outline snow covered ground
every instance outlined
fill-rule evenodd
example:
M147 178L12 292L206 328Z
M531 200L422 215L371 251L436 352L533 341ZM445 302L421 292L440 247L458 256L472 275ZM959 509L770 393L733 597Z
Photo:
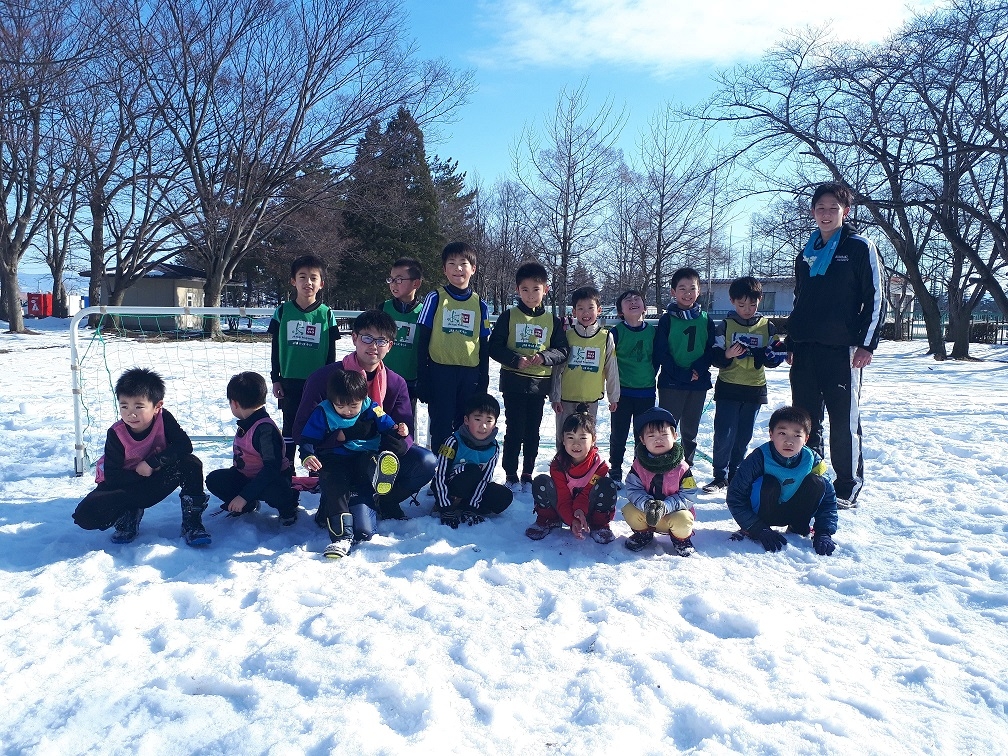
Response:
M214 544L200 551L181 542L176 496L148 511L136 543L115 547L106 533L77 530L70 515L93 481L71 476L73 427L66 322L49 320L42 335L0 335L0 749L6 753L457 753L470 754L735 753L1004 753L1008 735L1008 348L973 348L986 361L937 363L924 355L925 342L883 343L865 378L866 485L857 510L841 512L836 555L824 559L796 536L780 555L727 540L734 527L721 495L705 495L699 508L695 557L679 559L665 542L636 555L622 547L630 528L617 517L615 543L576 542L565 530L535 544L522 535L532 518L529 493L495 521L451 531L426 516L381 525L375 539L336 563L319 557L326 540L308 515L282 531L272 515L206 519ZM227 464L228 447L217 444L198 448L207 469ZM771 407L788 402L787 373L771 373ZM709 451L712 407L702 425L701 448ZM218 418L227 405L221 396L205 413ZM696 477L706 482L711 467L700 461ZM552 449L543 449L537 468L545 471ZM542 437L552 437L552 415L548 411ZM306 494L302 503L310 513L318 500ZM608 424L602 424L601 448L607 450Z

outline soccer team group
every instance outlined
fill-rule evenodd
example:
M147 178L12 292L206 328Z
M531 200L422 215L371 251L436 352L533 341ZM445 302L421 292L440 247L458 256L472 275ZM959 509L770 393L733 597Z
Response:
M334 314L319 298L325 275L325 262L309 254L294 261L290 270L295 297L278 307L270 323L272 391L284 416L281 430L266 412L267 383L258 372L233 375L225 392L237 424L232 466L206 474L188 436L164 405L166 385L146 367L127 370L115 385L121 419L110 428L96 471L97 487L75 508L74 521L84 529L114 529L114 543L135 540L143 512L181 487L182 534L191 546L211 542L201 518L213 494L232 517L256 511L262 501L277 510L282 526L297 522L300 490L318 486L321 500L314 520L330 535L324 556L338 558L372 536L378 519L403 519L402 503L430 486L434 516L447 526L472 525L505 511L516 493L531 490L536 520L524 533L535 541L566 525L576 538L609 544L620 489L626 498L621 513L632 531L624 546L637 552L664 534L680 556L691 555L698 486L692 471L699 425L716 366L713 479L701 488L709 494L725 490L728 508L740 527L733 539L750 538L778 552L788 541L776 527L809 538L817 554L832 555L839 508L854 506L864 478L858 405L861 374L878 342L882 308L881 279L876 246L845 223L852 197L842 183L817 186L811 204L817 228L796 261L795 305L784 338L759 311L761 282L748 276L732 281L729 293L734 310L718 323L699 307L701 275L688 267L671 276L671 302L656 325L646 322L643 292L628 289L616 299L617 325L602 327L600 291L588 285L570 294L571 315L562 320L544 309L548 275L541 263L528 261L516 270L517 303L490 325L487 306L470 286L478 261L470 245L452 242L441 253L445 282L420 300L424 272L416 259L397 259L387 279L392 298L355 318L352 329L353 352L337 362L335 345L340 336ZM746 456L760 407L768 402L765 369L789 362L793 404L771 413L768 441ZM556 413L556 453L547 473L533 476L546 401ZM597 405L606 395L611 416L608 464L600 452L596 430ZM497 438L501 406L488 392L490 359L499 363L506 429L502 445ZM430 449L414 444L417 401L428 404ZM830 455L836 478L827 478L823 432L825 410L830 416ZM631 426L635 437L631 463L624 479L623 466ZM309 477L293 478L296 447ZM492 481L500 456L506 483Z

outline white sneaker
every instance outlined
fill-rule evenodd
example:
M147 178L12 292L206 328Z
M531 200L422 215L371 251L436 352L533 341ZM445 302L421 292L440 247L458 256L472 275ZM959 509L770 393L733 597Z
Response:
M517 477L511 476L507 476L505 487L515 495L522 493L524 487Z
M838 496L837 499L837 505L838 509L850 509L857 508L858 505L856 501L849 500Z

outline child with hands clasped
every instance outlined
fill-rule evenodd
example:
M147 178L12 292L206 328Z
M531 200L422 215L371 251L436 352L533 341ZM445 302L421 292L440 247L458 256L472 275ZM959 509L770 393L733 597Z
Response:
M160 502L181 486L182 534L190 547L210 544L211 538L202 524L201 517L209 499L203 488L202 462L194 454L191 440L171 413L163 407L166 386L158 373L142 368L134 368L124 372L114 386L121 418L108 430L103 456L97 461L95 472L97 487L84 498L73 513L74 522L85 530L116 528L111 540L115 543L129 543L135 539L144 510Z
M569 350L567 360L554 367L551 400L556 416L557 449L563 446L563 428L567 418L583 403L587 405L589 413L594 423L597 415L598 404L604 393L608 395L610 412L616 412L620 398L620 378L612 335L598 322L601 311L601 294L594 286L583 286L571 293L571 303L575 320L566 333Z
M778 409L771 415L769 423L770 440L748 455L740 466L728 487L727 500L729 510L741 529L732 536L732 540L743 540L746 536L760 543L766 551L776 552L788 544L786 538L770 526L787 526L787 533L808 537L814 527L813 547L817 554L826 556L834 554L835 546L832 536L837 528L837 498L832 484L826 476L826 464L820 455L806 446L811 430L811 418L802 408L786 406Z
M432 485L437 500L433 513L442 523L456 530L462 522L472 525L482 522L486 516L500 514L512 503L513 492L505 486L492 481L499 452L496 423L500 413L500 406L496 399L487 394L476 394L469 397L463 406L464 415L462 425L449 436L439 449L437 465Z
M590 414L587 404L581 403L563 424L563 444L550 465L550 474L537 476L533 482L533 497L536 516L536 522L525 530L526 536L533 540L542 540L551 530L566 524L577 539L584 539L587 533L598 543L607 544L615 540L610 525L614 516L617 497L617 484L606 475L609 466L601 459L596 442L595 424Z
M754 277L743 277L732 281L728 294L736 312L730 313L717 325L714 348L711 353L713 363L719 370L714 392L715 408L713 448L714 479L702 488L709 493L725 489L744 457L753 433L755 420L762 405L767 403L766 367L777 367L786 357L786 349L769 319L757 313L762 294L762 285Z
M566 361L568 353L567 341L560 320L545 309L542 301L549 290L547 271L540 263L531 261L522 264L516 271L516 289L519 296L518 304L502 313L494 325L489 341L490 357L501 363L500 390L503 396L506 422L502 463L506 476L506 484L513 493L518 493L531 483L539 446L540 429L545 401L551 389L553 366ZM517 474L520 453L523 458L521 479Z
M406 452L406 444L402 439L409 434L407 423L393 421L368 395L366 375L355 370L338 370L331 374L327 383L327 398L315 408L300 434L302 461L307 470L319 473L322 495L315 522L328 529L331 541L323 554L330 559L348 555L353 543L370 540L373 531L368 508L377 509L377 497L390 491L399 469L399 460ZM337 446L315 453L315 447L333 436Z
M257 511L261 499L278 511L280 521L283 526L295 525L297 517L297 494L291 488L292 466L284 453L284 441L281 433L265 408L267 386L262 376L256 372L243 372L232 377L227 386L227 396L232 414L238 419L238 426L233 445L233 467L211 471L206 478L206 488L222 501L221 509L235 516Z
M668 533L678 556L689 556L695 552L691 539L694 530L695 512L696 484L689 466L684 457L684 451L676 435L674 417L666 410L656 407L635 419L636 444L633 465L626 479L625 492L628 502L622 509L624 518L634 532L624 544L630 551L640 551L652 541L656 532Z

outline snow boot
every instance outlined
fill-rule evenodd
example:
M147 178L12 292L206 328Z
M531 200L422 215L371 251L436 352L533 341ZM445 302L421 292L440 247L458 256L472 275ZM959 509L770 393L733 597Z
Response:
M112 543L123 544L132 542L138 536L138 528L144 512L143 508L138 508L129 510L120 516L115 523L115 531L111 538Z
M652 542L654 535L652 531L638 531L626 539L625 547L630 550L636 552L640 551Z
M190 546L204 546L211 544L211 536L205 529L202 523L201 517L206 508L209 497L204 493L196 497L186 494L181 495L182 521L182 535Z

